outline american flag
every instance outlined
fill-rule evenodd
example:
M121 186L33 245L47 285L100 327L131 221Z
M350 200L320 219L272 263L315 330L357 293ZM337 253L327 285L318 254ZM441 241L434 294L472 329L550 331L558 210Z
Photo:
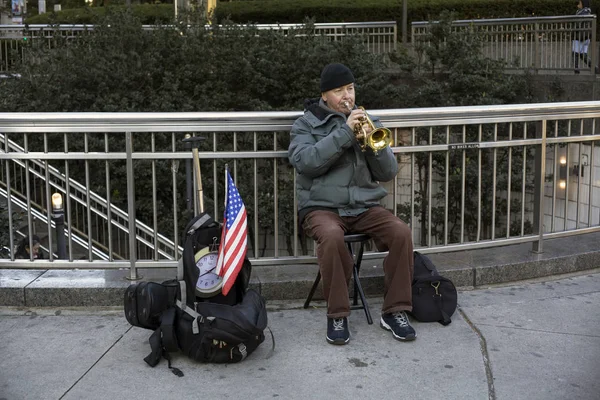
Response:
M223 277L223 283L222 292L226 296L235 281L245 259L247 248L247 214L243 202L227 168L226 169L226 180L225 191L226 195L224 217L222 233L216 269L216 273Z

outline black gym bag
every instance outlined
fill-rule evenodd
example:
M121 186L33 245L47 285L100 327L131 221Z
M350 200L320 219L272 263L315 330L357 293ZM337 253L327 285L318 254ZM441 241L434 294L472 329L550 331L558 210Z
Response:
M440 275L435 266L428 257L416 251L414 253L414 270L412 286L412 310L410 313L415 319L421 322L438 322L443 325L447 325L451 323L451 317L455 311L457 306L457 292L455 287L451 280Z

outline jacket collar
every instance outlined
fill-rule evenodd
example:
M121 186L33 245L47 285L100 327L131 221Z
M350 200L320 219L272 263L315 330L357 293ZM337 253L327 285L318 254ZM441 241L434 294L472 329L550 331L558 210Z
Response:
M329 108L323 100L322 98L315 98L313 99L307 99L304 103L306 120L310 123L312 127L316 127L324 124L328 122L332 118L336 116L342 117L345 121L347 116L342 113L337 112Z

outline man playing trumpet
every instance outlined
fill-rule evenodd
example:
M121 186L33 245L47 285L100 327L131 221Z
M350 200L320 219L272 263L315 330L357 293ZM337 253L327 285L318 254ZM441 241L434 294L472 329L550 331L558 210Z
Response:
M410 228L389 211L380 205L380 201L388 192L378 183L392 180L399 170L396 159L389 145L375 151L369 147L362 150L356 135L362 125L363 134L368 135L374 129L366 124L366 112L355 105L355 79L350 69L341 63L328 64L322 71L320 83L321 98L305 100L305 114L296 120L291 130L291 140L288 152L289 161L296 168L299 220L306 234L316 240L318 262L322 277L324 296L327 302L327 341L332 344L347 344L350 337L347 317L351 314L348 288L354 262L345 245L343 238L345 233L366 233L373 239L380 251L390 250L383 264L385 278L384 298L380 327L390 331L397 340L415 340L416 334L405 313L412 310L413 243ZM381 127L379 120L372 118L375 129Z

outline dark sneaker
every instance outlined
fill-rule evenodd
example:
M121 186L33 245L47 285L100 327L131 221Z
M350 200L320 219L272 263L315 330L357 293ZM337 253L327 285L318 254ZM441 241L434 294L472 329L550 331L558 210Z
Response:
M344 345L348 343L350 336L348 326L347 317L341 318L328 318L327 325L327 339L328 343L338 345Z
M407 316L404 311L403 311L393 313L383 314L380 321L380 326L384 329L391 331L395 339L405 341L410 341L416 339L416 335L415 331L410 324Z

